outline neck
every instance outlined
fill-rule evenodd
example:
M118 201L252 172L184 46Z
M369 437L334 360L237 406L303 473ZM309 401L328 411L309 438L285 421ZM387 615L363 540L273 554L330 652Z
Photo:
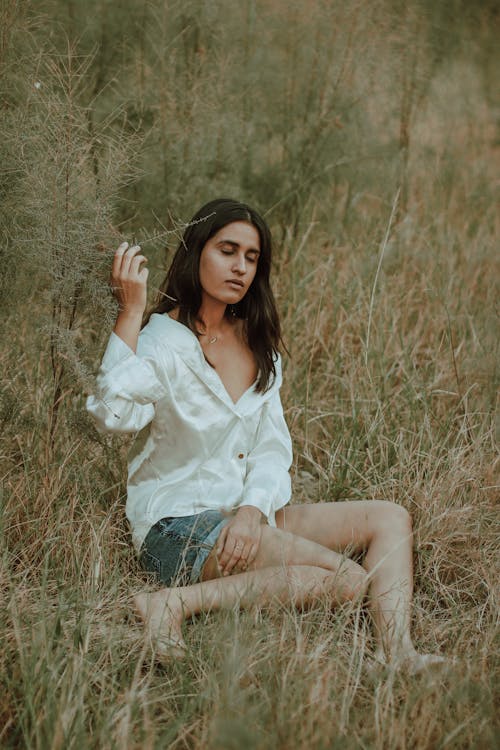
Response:
M204 328L204 332L213 334L220 333L226 310L226 304L214 299L208 299L204 298L198 312L198 318L202 321Z

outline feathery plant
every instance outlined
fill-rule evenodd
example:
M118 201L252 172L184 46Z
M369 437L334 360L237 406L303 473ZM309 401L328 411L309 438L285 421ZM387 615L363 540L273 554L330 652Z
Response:
M48 457L53 449L61 402L68 393L78 392L89 383L77 352L82 337L81 324L85 313L85 326L95 327L104 319L110 321L113 308L109 298L100 288L111 258L110 250L118 241L119 234L113 226L113 214L121 187L132 179L135 147L132 137L124 134L118 121L120 112L112 113L105 127L89 129L88 111L95 103L85 101L86 79L93 57L80 56L69 42L65 52L56 54L44 49L24 70L28 80L25 105L12 115L3 143L11 152L10 172L15 176L4 207L6 216L4 227L10 260L25 283L30 279L30 301L44 345L40 349L48 353L52 378L52 390L48 412Z

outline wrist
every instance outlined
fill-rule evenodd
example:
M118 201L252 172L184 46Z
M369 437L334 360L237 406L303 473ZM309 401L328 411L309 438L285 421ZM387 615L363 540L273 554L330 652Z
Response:
M143 313L139 310L135 311L131 310L125 310L119 312L113 329L114 333L120 337L130 348L135 353L137 350L138 339L141 328Z
M259 523L263 523L266 521L266 517L262 511L258 508L254 506L248 505L241 505L238 509L237 513L246 517L257 520Z
M119 310L117 317L117 322L122 321L132 323L142 323L142 319L144 314L145 308L141 307L124 307Z

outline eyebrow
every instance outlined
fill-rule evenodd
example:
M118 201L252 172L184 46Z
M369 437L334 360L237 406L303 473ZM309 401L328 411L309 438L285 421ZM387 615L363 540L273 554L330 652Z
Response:
M217 245L224 244L230 245L232 247L236 249L240 248L240 244L234 241L226 239L221 239L216 243ZM250 252L257 253L259 256L261 251L256 248L248 248L247 252Z

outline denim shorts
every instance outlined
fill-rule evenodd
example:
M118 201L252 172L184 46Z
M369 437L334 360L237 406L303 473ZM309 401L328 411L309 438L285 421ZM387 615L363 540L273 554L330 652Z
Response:
M228 514L223 514L217 510L207 510L195 515L163 518L153 525L146 537L141 548L139 559L142 566L146 571L155 574L159 582L166 586L183 586L198 582L204 564L216 542L223 527L229 520Z

